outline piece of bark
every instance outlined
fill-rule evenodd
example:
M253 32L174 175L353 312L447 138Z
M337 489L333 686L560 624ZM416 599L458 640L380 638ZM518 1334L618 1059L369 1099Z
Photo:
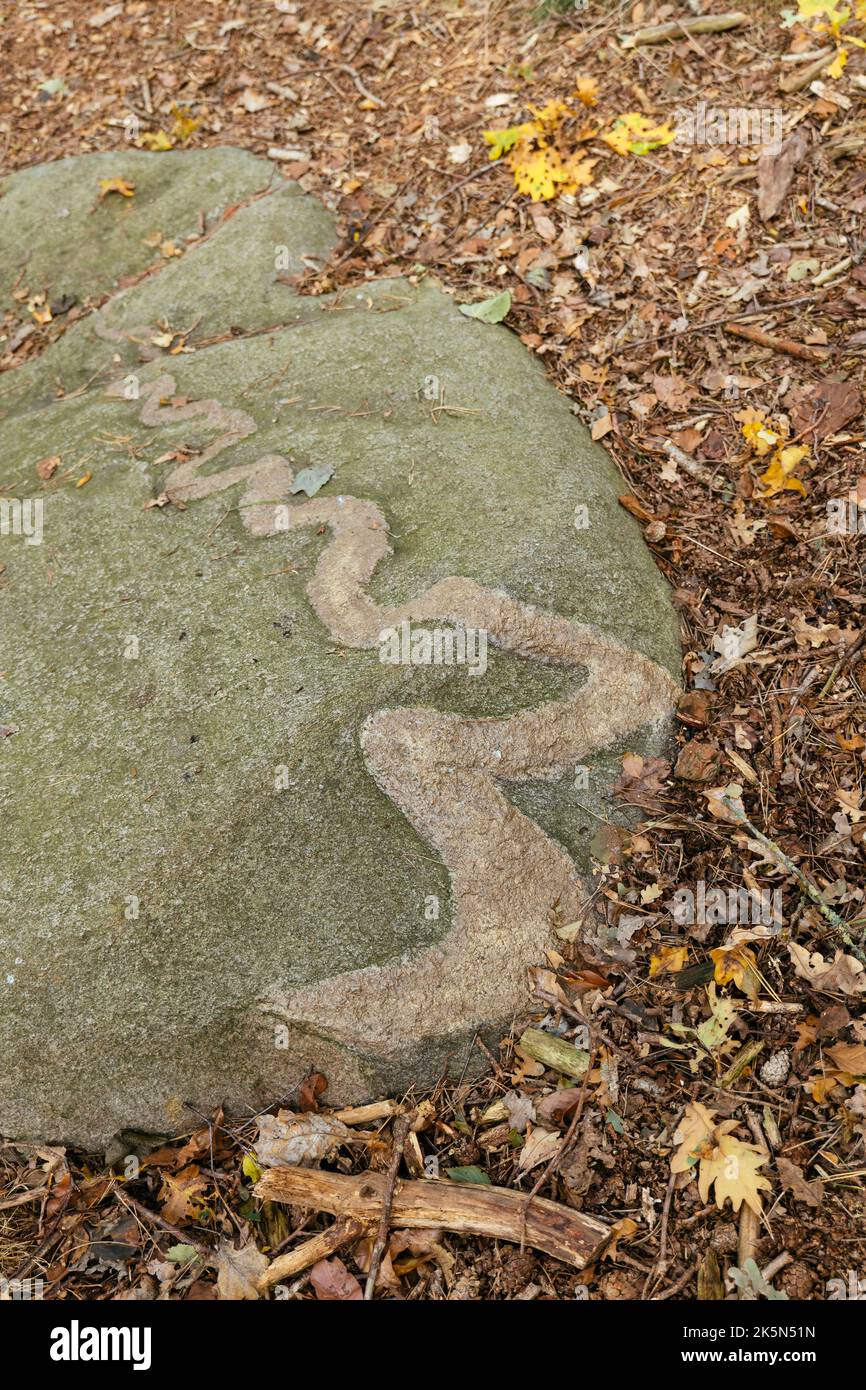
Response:
M611 1232L600 1222L547 1199L535 1197L527 1208L527 1194L496 1187L445 1180L415 1181L397 1181L389 1219L393 1228L445 1229L455 1233L487 1236L520 1245L522 1235L525 1243L581 1270L588 1256ZM371 1171L353 1176L293 1167L269 1169L254 1187L256 1197L282 1202L353 1219L368 1227L377 1225L381 1217L387 1182L385 1175ZM275 1260L265 1277L279 1264Z
M771 146L760 156L757 167L758 183L757 208L762 221L766 222L777 214L787 195L795 172L805 155L809 144L808 136L804 130L798 129L778 147Z
M748 1259L754 1259L760 1232L760 1219L747 1203L743 1202L740 1209L738 1233L738 1255L737 1262L739 1269L743 1270ZM740 1288L737 1296L741 1299L746 1296L744 1290Z
M697 1282L697 1296L700 1301L724 1300L725 1296L721 1278L720 1269L717 1256L714 1250L709 1250L705 1255L698 1269Z
M545 1066L577 1079L581 1079L586 1072L589 1060L588 1052L575 1048L572 1044L539 1029L527 1028L520 1037L517 1045L520 1050Z
M824 363L830 355L827 349L799 344L788 339L769 334L754 326L728 322L723 325L725 331L759 345L809 362Z
M751 22L750 16L743 12L730 12L720 15L688 16L661 24L643 28L630 35L622 36L624 46L629 47L654 44L681 39L684 35L701 34L722 32Z
M259 1278L257 1286L260 1292L264 1292L278 1282L295 1276L319 1261L330 1256L345 1245L365 1234L366 1227L362 1222L349 1218L340 1218L329 1229L316 1235L293 1250L275 1258Z
M792 387L785 396L782 403L790 416L794 433L799 437L809 436L807 442L813 445L824 440L827 436L837 434L852 422L862 418L863 410L860 385L856 379L845 381L824 381Z
M711 781L720 774L721 754L719 749L709 741L704 739L692 739L681 748L674 770L674 777L680 780L700 782Z

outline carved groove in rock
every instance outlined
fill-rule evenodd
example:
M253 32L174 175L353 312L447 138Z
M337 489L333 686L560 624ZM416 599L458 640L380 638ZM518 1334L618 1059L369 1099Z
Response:
M486 630L497 647L532 660L587 670L587 679L572 696L506 717L471 718L408 707L378 711L366 721L360 739L366 766L379 786L444 862L453 883L454 925L442 943L405 960L341 974L286 993L277 988L258 1004L261 1013L391 1058L423 1036L455 1034L500 1012L505 982L515 982L545 944L550 907L558 900L567 918L577 914L585 891L570 855L509 801L496 783L558 778L593 753L642 728L665 720L675 703L678 688L664 668L585 624L537 609L465 578L448 576L404 604L382 607L364 590L380 561L392 554L385 517L375 503L343 495L295 502L289 494L294 475L289 460L275 453L204 476L200 468L257 430L252 416L211 399L163 405L175 392L174 378L164 375L147 384L139 419L149 427L202 418L219 433L202 453L174 469L164 487L172 501L200 500L242 482L241 517L252 536L271 536L287 527L327 526L333 535L305 589L313 609L334 640L355 649L376 647L381 631L407 621L439 619ZM447 1001L439 987L448 976ZM107 394L124 394L119 383Z

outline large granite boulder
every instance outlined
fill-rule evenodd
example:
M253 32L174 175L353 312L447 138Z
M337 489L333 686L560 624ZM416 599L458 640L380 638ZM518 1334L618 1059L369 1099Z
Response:
M462 315L441 287L390 278L324 298L299 297L284 279L327 256L335 238L328 214L268 164L236 150L87 156L21 172L2 184L0 293L6 311L20 287L88 309L43 355L0 377L0 651L0 795L4 828L0 875L0 1131L98 1145L124 1129L177 1132L219 1101L242 1111L288 1097L311 1067L328 1073L334 1100L359 1099L465 1067L475 1033L505 1024L524 1002L525 966L541 958L555 902L568 921L580 909L596 815L615 817L608 798L623 749L659 751L675 696L678 647L672 606L634 522L618 507L615 470L514 335ZM99 195L101 178L133 182L135 196Z

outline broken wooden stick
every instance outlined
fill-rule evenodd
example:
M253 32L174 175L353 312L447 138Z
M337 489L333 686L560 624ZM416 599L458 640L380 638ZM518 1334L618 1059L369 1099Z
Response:
M263 1293L277 1283L296 1276L319 1261L332 1255L340 1248L365 1234L367 1228L360 1222L347 1217L336 1221L329 1229L314 1236L293 1250L275 1258L258 1280L258 1290Z
M796 72L782 76L779 81L780 90L787 94L793 93L803 89L816 78L820 76L833 60L836 49L831 46L819 52L807 66Z
M586 1073L589 1062L589 1052L577 1048L564 1040L540 1029L527 1028L518 1040L517 1047L531 1058L547 1067L576 1079L581 1079Z
M619 36L623 45L627 48L642 45L651 45L680 39L685 35L723 32L750 22L750 16L743 12L729 12L724 14L682 18L664 23L643 28L631 34Z
M395 1228L442 1229L456 1233L480 1235L520 1244L522 1233L528 1245L580 1270L590 1254L611 1233L605 1224L550 1200L536 1197L526 1211L526 1194L496 1187L440 1180L418 1181L397 1181L393 1195L390 1223ZM256 1197L329 1212L373 1228L380 1222L388 1181L383 1173L367 1172L352 1176L295 1167L281 1167L266 1171L254 1187ZM272 1270L290 1255L273 1262ZM526 1212L525 1232L521 1231Z
M338 1120L348 1126L373 1123L386 1120L402 1113L403 1108L399 1102L392 1100L387 1100L364 1105L348 1107L331 1112L331 1118Z
M723 325L725 331L767 348L810 362L824 363L830 354L827 349L799 344L789 339L769 334L755 326L731 322L727 322Z

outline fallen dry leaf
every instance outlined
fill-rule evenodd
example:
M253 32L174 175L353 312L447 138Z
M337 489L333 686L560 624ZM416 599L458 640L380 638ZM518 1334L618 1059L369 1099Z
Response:
M215 1263L218 1271L217 1284L219 1298L225 1300L255 1300L259 1298L258 1281L270 1262L251 1239L239 1248L235 1248L231 1240L225 1239L220 1242L216 1254Z
M646 758L636 753L626 753L622 759L622 773L613 788L615 794L625 802L650 809L657 809L664 790L664 782L672 769L669 761L659 758Z
M119 178L99 179L99 185L100 189L99 202L110 194L115 193L125 198L133 198L135 191L135 183L130 180Z
M259 1118L259 1134L254 1146L256 1157L264 1168L284 1165L299 1166L310 1165L323 1158L340 1143L353 1142L356 1138L352 1131L340 1121L328 1116L315 1113L296 1114L283 1109L277 1116L263 1115Z
M788 942L787 947L797 975L819 990L853 995L866 993L866 971L861 963L854 957L837 950L832 961L828 961L818 952L810 954L804 947L794 942Z
M310 1281L319 1300L326 1301L362 1301L363 1291L357 1278L350 1273L343 1261L336 1257L318 1261L310 1270Z
M175 1225L180 1225L195 1215L201 1203L202 1196L207 1187L207 1181L200 1173L198 1165L192 1163L175 1174L164 1171L162 1175L163 1183L158 1197L163 1204L162 1213L164 1219Z
M550 1161L558 1151L563 1141L560 1134L536 1126L519 1152L519 1167L522 1172L527 1172Z
M778 1154L775 1162L777 1170L784 1186L789 1189L797 1200L802 1201L813 1207L818 1207L823 1199L824 1190L823 1185L819 1180L812 1182L807 1181L801 1168L783 1156Z

